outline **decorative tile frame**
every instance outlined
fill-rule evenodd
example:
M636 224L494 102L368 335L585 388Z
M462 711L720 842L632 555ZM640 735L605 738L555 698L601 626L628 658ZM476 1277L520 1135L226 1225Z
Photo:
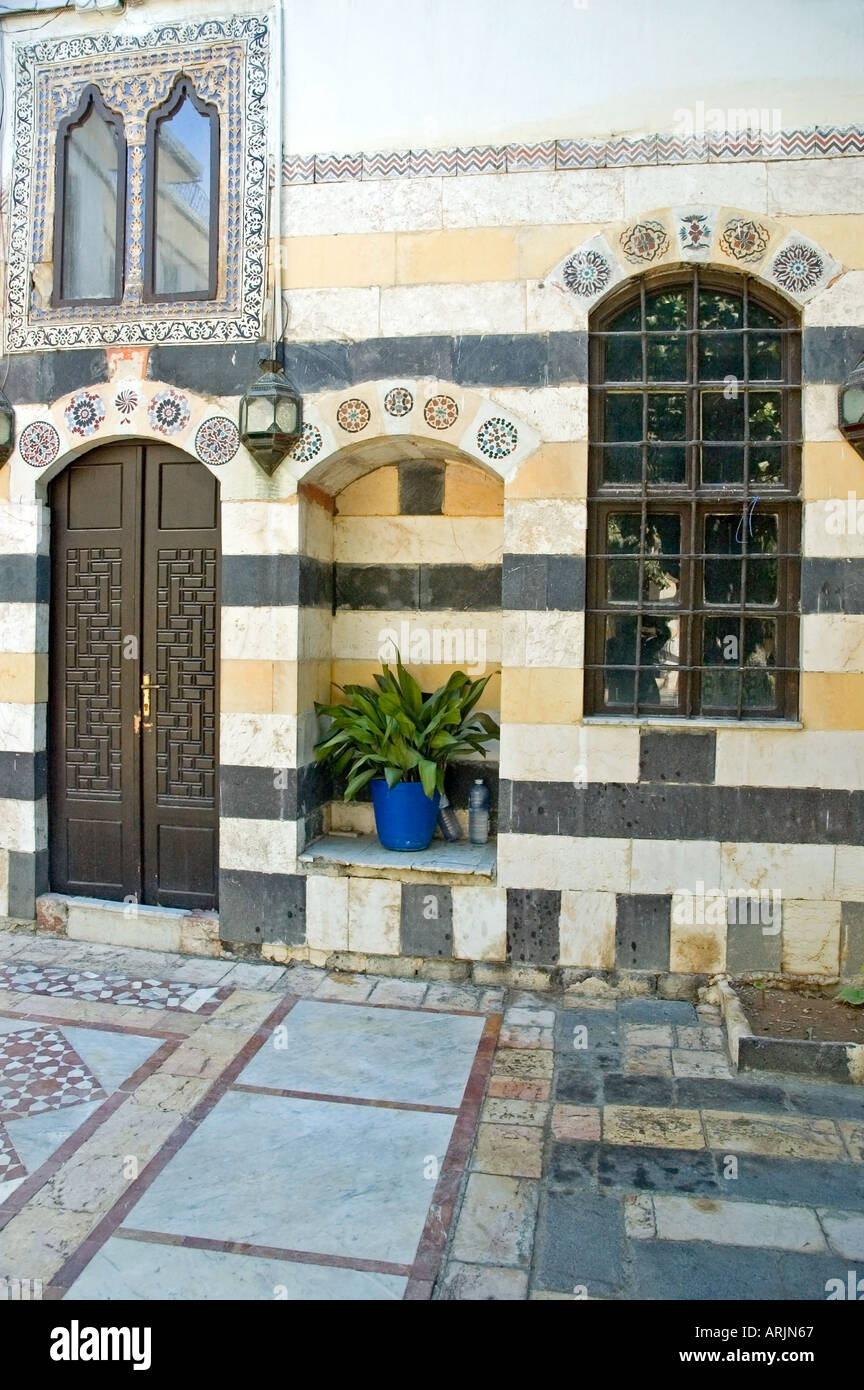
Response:
M9 250L7 343L10 351L135 343L228 342L255 340L260 335L265 287L268 97L268 22L261 17L236 16L222 20L161 25L143 34L118 32L15 45L16 113ZM145 147L147 113L165 99L181 71L193 79L202 98L218 106L221 128L219 291L214 301L143 303ZM74 108L85 85L97 84L109 108L123 115L128 154L125 290L121 305L41 306L31 288L32 279L53 257L53 187L57 123Z
M626 223L609 224L565 256L543 277L573 306L574 313L583 316L623 279L660 265L707 263L738 269L761 280L800 306L831 285L844 270L839 261L802 233L787 230L777 219L741 209L688 205L672 209L664 208L648 211Z

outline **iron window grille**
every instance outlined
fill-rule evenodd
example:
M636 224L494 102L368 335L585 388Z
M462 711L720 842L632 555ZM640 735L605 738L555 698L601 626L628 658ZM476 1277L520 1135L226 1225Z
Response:
M610 297L592 320L589 342L589 504L586 627L586 712L634 716L793 719L797 716L800 567L801 357L799 318L790 305L749 277L695 267L645 276Z

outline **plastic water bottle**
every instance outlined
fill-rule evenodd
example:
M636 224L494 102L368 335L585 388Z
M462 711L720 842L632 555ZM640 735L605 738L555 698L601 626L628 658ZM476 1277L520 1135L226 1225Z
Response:
M469 794L469 843L480 845L487 843L489 834L489 791L482 779L475 779Z
M444 839L451 842L459 841L463 833L457 816L445 794L440 794L439 809L437 821L438 827Z

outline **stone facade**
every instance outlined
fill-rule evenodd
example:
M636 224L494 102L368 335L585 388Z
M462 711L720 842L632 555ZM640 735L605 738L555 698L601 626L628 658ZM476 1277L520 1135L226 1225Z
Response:
M208 314L179 315L174 328L152 332L140 316L103 310L95 332L32 326L19 289L42 252L22 242L15 219L51 181L44 161L18 170L11 203L7 391L17 408L17 448L0 475L0 912L27 918L49 886L47 843L48 602L51 549L46 487L68 461L94 445L129 438L171 442L219 476L222 544L219 935L224 943L258 944L273 957L408 957L530 967L710 975L723 970L832 978L858 969L864 890L864 519L839 529L828 520L860 493L863 463L837 431L837 389L864 349L864 131L823 129L755 139L581 141L406 153L295 157L282 153L282 236L266 248L286 295L285 368L304 395L304 438L270 479L238 444L238 399L256 374L262 297L248 239L232 312L214 309L217 333L199 331ZM756 277L801 314L804 437L799 720L793 724L583 717L588 417L588 332L592 312L627 279L697 262ZM415 642L410 662L431 685L474 656L496 673L484 700L503 728L485 773L495 793L497 867L483 876L316 869L302 854L325 831L370 831L370 805L342 806L314 761L314 700L327 698L331 680L370 679L385 629ZM51 91L69 63L68 46L17 57L18 112L32 139L50 140L30 93L34 63ZM266 88L266 18L245 13L222 36L229 48L251 44ZM245 215L256 197L248 106L232 139L246 168ZM191 24L165 47L165 81L203 35ZM731 908L774 892L783 909L754 921ZM454 780L456 807L464 814L470 766ZM109 54L115 78L125 60L122 45ZM146 945L147 924L127 929Z

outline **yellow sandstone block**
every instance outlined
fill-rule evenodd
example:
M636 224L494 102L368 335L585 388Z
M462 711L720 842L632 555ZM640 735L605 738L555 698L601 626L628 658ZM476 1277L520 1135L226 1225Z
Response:
M231 660L222 660L220 670L220 705L223 713L270 713L273 708L273 662L257 660Z
M48 697L48 655L43 653L2 653L0 657L0 701L26 704L46 702Z
M505 485L506 496L511 499L536 499L560 497L583 499L587 493L587 442L579 441L546 443L520 466L511 482Z
M455 283L480 283L494 281L512 281L518 278L518 256L516 232L509 228L475 228L398 234L396 241L396 282L400 284Z
M384 466L359 478L337 495L336 510L338 515L378 516L394 516L399 514L399 496L398 469L394 466Z
M806 729L864 731L864 674L836 672L803 672L801 676L801 719Z
M443 511L445 515L460 516L498 516L503 514L503 488L500 480L492 477L479 468L460 463L450 463L446 467Z
M846 269L864 269L864 216L850 214L846 215L782 216L775 219L784 227L806 234L839 260Z
M850 492L859 500L864 500L864 476L860 457L850 445L841 441L806 442L803 450L802 495L805 500L839 499L846 501Z
M10 465L8 463L0 468L0 500L8 500L9 496Z
M601 230L600 224L563 224L557 225L519 228L517 234L518 256L518 279L541 279L566 255L578 247L581 243Z
M579 721L582 716L583 692L583 674L581 670L552 668L507 668L501 678L501 721L513 723L550 724L567 724Z
M282 282L284 289L362 287L372 285L393 285L395 281L396 259L396 239L394 233L371 233L289 237L281 240Z

